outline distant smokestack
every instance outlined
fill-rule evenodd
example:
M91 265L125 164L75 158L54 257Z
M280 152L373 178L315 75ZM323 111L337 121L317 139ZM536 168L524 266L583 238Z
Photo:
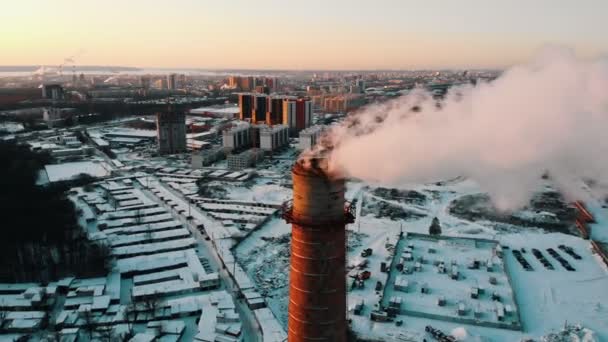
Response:
M345 265L346 261L346 238L345 225L353 222L354 217L349 210L345 210L345 183L343 178L331 176L327 172L327 159L314 157L298 161L292 169L293 185L293 204L287 204L284 210L284 217L292 226L288 336L289 342L310 341L346 341L347 336L346 277Z

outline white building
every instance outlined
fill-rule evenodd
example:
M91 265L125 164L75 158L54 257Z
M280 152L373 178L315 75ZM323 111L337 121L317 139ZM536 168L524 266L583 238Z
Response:
M239 170L247 168L255 165L259 161L263 159L264 153L261 149L253 148L237 154L232 154L228 155L227 160L227 165L229 169L234 170Z
M299 135L299 139L298 150L305 150L310 149L315 146L318 141L320 136L324 130L324 126L313 126L308 128L301 131Z
M70 108L60 108L50 107L43 109L43 119L47 124L49 128L53 128L60 127L64 126L66 123L68 118L74 117L75 120L74 113L76 109Z
M222 134L222 144L225 149L230 150L236 150L247 147L251 145L251 128L250 124L245 122L241 122L236 126L224 131Z
M285 125L277 125L271 126L263 125L259 125L259 134L260 148L265 151L274 151L285 146L289 144L289 127Z
M221 159L225 157L225 153L223 147L217 147L215 148L207 149L196 152L192 154L192 158L191 162L192 168L201 168L209 165L216 161Z
M59 137L59 142L62 144L72 148L76 148L81 146L82 144L75 135L71 134L64 134Z

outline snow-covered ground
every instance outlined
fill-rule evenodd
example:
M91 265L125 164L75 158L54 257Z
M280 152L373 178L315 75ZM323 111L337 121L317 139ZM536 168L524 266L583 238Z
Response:
M399 241L393 262L394 265L401 264L409 270L400 272L391 268L390 277L384 288L383 307L388 307L391 298L396 297L403 299L400 310L410 315L436 315L448 320L465 322L469 321L473 324L491 324L514 328L519 327L519 321L511 287L501 259L494 254L498 244L490 241L475 239L442 237L437 239L427 235L408 234ZM471 293L472 288L480 292L474 299ZM436 302L442 297L446 302L440 306ZM497 319L499 310L502 311L502 318ZM405 260L404 255L412 256L410 260ZM394 281L401 280L400 286ZM463 312L458 312L461 304ZM493 296L498 296L498 300L494 300ZM471 265L477 261L478 266ZM438 271L443 268L443 272Z
M11 314L16 329L41 323L39 307L35 304L43 287L57 303L50 317L55 321L59 316L67 322L68 329L77 328L84 339L83 312L93 307L104 312L95 316L120 332L126 330L125 317L132 299L152 294L161 298L158 311L140 308L140 320L133 327L143 340L163 329L147 322L157 319L165 328L180 332L161 337L163 341L187 341L213 333L215 325L228 330L241 320L244 335L250 323L272 333L272 340L283 340L287 319L290 243L290 226L274 214L277 206L292 197L289 169L295 155L293 150L268 158L253 172L247 171L237 177L222 160L209 168L190 170L189 154L155 157L155 145L149 142L136 147L113 149L123 165L116 170L127 178L104 181L92 191L79 190L71 197L83 214L78 220L92 240L108 242L115 259L109 277L97 279L68 279L46 286L27 284L10 294L0 294L0 302L32 314ZM455 201L481 195L479 187L469 180L456 179L434 184L412 184L402 186L411 192L377 188L374 184L347 182L346 200L356 202L356 221L348 226L348 272L364 259L359 255L364 248L373 248L373 254L366 258L371 275L363 288L351 288L351 278L347 278L349 304L364 300L363 315L350 314L353 330L363 337L379 341L412 341L433 340L423 329L428 324L465 341L519 341L558 332L567 323L579 323L593 331L570 329L569 333L586 342L608 340L608 270L589 249L589 242L576 236L544 231L533 226L521 227L508 221L494 221L480 214L478 219L453 215L450 210ZM494 270L503 303L517 305L522 331L485 327L478 324L417 317L404 311L391 322L370 321L370 313L381 300L374 289L376 282L382 282L383 305L400 291L394 291L395 275L405 276L413 291L403 293L403 308L436 313L457 317L455 298L473 303L466 290L472 285L487 282L485 270L468 271L465 264L473 258L488 261L492 249L437 243L435 256L426 253L422 271L408 274L380 272L380 263L390 264L405 249L407 240L399 238L400 233L426 234L434 217L440 221L443 236L491 239L505 246L503 261L506 271ZM598 222L590 225L593 239L608 243L608 212L600 195L589 189L590 199L587 206ZM245 302L231 300L238 291L262 293L269 309L244 310ZM432 258L443 258L447 264L456 259L462 270L462 279L452 280L445 274L435 274ZM87 170L97 177L99 169L90 170L83 164L63 164L50 171L54 179L68 178ZM530 222L555 219L554 213L527 209L512 216ZM212 274L220 274L220 288L212 293L201 285ZM546 251L553 248L577 270L569 272ZM481 300L487 314L484 319L491 320L496 306L486 294ZM554 265L554 270L547 269L531 254L535 247ZM525 271L512 254L515 249L520 250L534 271ZM444 313L437 309L433 297L441 293L449 300ZM583 258L577 261L559 249L559 244L571 247ZM424 282L432 291L426 299L416 291ZM119 128L106 130L127 134L139 134L136 130ZM71 297L55 294L59 285L72 292ZM149 131L138 138L151 138ZM511 286L507 286L506 274L511 278ZM176 321L174 314L187 316ZM429 251L420 241L419 248ZM66 329L66 337L74 332ZM559 341L551 337L545 341Z
M478 186L471 181L459 179L441 184L413 184L408 188L424 195L426 199L422 203L378 196L361 183L349 182L346 195L348 200L357 200L357 220L350 226L348 259L351 265L356 264L363 248L372 248L374 253L370 259L368 269L372 274L364 289L349 290L349 304L362 298L368 307L362 316L350 315L353 330L367 338L381 340L405 340L420 341L425 338L424 327L429 324L466 341L518 341L525 337L537 338L560 330L566 323L579 323L595 332L596 340L608 339L608 315L604 312L608 304L608 273L605 267L589 250L589 242L579 237L560 233L549 233L539 229L486 221L473 222L453 216L449 211L450 202L463 196L480 193ZM510 248L504 251L504 263L513 285L508 287L506 274L495 270L498 282L503 282L502 300L520 314L523 331L493 328L470 324L400 315L395 319L403 321L403 325L397 326L393 323L371 322L369 314L378 298L373 289L377 280L386 285L387 274L380 272L380 262L390 262L400 231L426 234L434 216L440 220L443 235L490 239ZM279 219L274 219L264 225L236 247L237 258L259 290L266 295L270 307L284 325L287 320L288 275L286 271L289 249L289 226ZM385 217L377 217L365 209L367 202L376 204L382 202L418 214L412 217L392 220ZM456 259L470 258L462 247L445 244L437 248L446 262ZM447 295L456 290L446 278L438 285L434 277L423 280L412 278L410 283L425 282L437 292L444 286ZM533 267L534 271L525 271L515 259L511 250L522 248L528 252L524 256ZM488 282L484 274L480 279L464 272L467 279L458 284L464 298L470 294L464 290L471 283ZM566 270L547 252L546 248L553 248L577 270L572 272ZM554 270L546 269L530 252L535 247L554 265ZM487 308L486 319L494 319L496 305L486 294L483 300ZM582 260L575 260L557 248L562 244L569 246L582 256ZM237 190L227 195L241 198L254 198L251 190ZM528 218L545 214L528 211L517 214ZM488 260L492 249L479 255L479 259ZM432 264L424 264L429 271L434 273ZM468 309L475 309L469 296ZM454 304L449 309L457 317Z
M80 162L71 162L67 163L46 165L45 168L46 173L50 182L54 182L64 180L68 180L80 174L85 174L94 177L104 177L109 175L112 168L104 163L99 163L88 161L82 161Z
M227 197L231 199L237 200L269 203L276 204L280 204L290 198L291 190L279 185L273 184L255 184L250 188L231 186L227 186L226 189L228 192Z
M0 123L0 133L17 133L24 130L24 128L23 124L15 122L4 122Z
M264 295L270 308L280 321L286 326L287 318L287 305L288 285L289 273L288 275L290 253L289 248L290 234L290 226L281 219L277 218L268 222L260 229L254 232L238 246L235 252L237 259L246 271L248 276L256 283L259 292Z

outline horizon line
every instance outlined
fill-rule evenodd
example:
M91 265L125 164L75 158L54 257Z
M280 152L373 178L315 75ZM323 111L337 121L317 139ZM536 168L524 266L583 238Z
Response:
M219 71L227 72L234 71L256 71L279 72L383 72L416 71L452 71L456 70L489 71L498 71L503 70L507 67L453 67L423 68L390 68L368 69L328 69L324 68L288 69L256 68L214 68L192 67L145 67L135 66L113 65L80 65L75 67L76 71L80 68L99 68L110 69L114 68L121 69L136 69L132 71L142 71L147 69L158 70L169 70L212 71L218 72ZM58 68L58 65L48 64L37 64L35 65L0 65L0 72L18 72L21 70L1 70L11 68L21 68L36 69L42 67ZM64 72L69 73L74 66L64 66Z

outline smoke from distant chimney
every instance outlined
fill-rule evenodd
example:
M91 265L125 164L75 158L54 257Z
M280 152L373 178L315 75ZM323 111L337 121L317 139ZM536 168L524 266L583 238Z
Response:
M608 63L604 60L581 60L570 49L547 49L531 62L508 69L493 82L451 88L439 107L429 92L417 90L395 100L369 106L332 129L329 134L331 141L330 168L344 175L383 185L398 187L414 182L430 182L464 176L476 181L489 194L499 209L508 210L525 205L540 185L542 174L548 171L552 178L567 195L581 197L580 179L589 178L608 185Z

